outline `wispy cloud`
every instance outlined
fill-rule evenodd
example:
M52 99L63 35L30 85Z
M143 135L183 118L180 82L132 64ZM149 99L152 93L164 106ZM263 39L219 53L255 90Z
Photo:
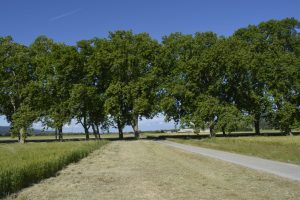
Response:
M65 13L58 16L53 17L48 20L50 21L54 21L59 20L66 17L73 15L82 10L83 9L75 9L77 10L73 10Z

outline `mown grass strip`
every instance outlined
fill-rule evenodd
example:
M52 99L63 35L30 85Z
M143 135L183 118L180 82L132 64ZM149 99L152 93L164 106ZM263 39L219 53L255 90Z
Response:
M221 150L237 153L269 159L274 160L296 164L300 165L300 136L266 136L268 137L260 136L256 136L252 137L235 137L206 139L199 140L197 139L168 139L168 140L185 144Z
M91 152L107 143L107 141L94 141L88 142L85 141L81 142L70 142L38 143L29 143L24 145L20 144L0 144L0 198L19 190L43 179L54 175L65 166L70 163L75 162L86 156Z

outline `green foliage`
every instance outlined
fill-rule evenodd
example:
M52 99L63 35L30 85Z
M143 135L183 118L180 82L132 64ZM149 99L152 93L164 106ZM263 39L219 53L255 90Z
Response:
M105 109L114 120L118 127L119 131L123 129L125 125L131 125L136 127L138 122L138 118L143 116L148 118L153 116L155 111L156 89L157 81L154 73L153 75L154 62L158 49L158 43L145 33L138 34L134 34L130 31L117 31L109 33L108 45L112 52L108 54L108 62L110 67L109 70L111 79L110 84L105 93L106 100L105 105ZM138 132L138 129L133 131Z
M193 124L200 127L221 128L218 124L228 125L227 132L247 122L252 118L254 122L257 134L259 131L259 121L263 117L283 131L291 130L291 128L282 128L287 126L294 127L299 120L299 65L299 34L296 30L300 23L291 17L280 21L273 20L238 30L230 38L218 38L208 33L193 36L177 33L163 38L160 61L160 65L165 71L162 79L164 84L161 89L161 106L166 115L167 119L173 119L186 125ZM232 124L224 119L230 118L241 122ZM283 110L287 111L284 120L280 120L283 116ZM198 40L206 42L197 44L197 36L202 39Z
M270 120L274 127L275 127L283 131L284 133L289 134L291 133L291 129L299 127L296 120L296 106L288 102L281 107L277 110L272 112L270 115Z
M248 91L255 96L253 96L257 103L248 102L244 107L246 108L250 106L249 112L254 114L259 117L264 113L266 113L270 122L276 127L280 127L282 131L288 132L295 121L299 121L299 101L295 100L299 98L300 94L297 82L299 82L299 54L296 52L299 45L299 34L296 29L299 28L300 22L292 18L288 18L283 20L272 20L261 23L257 26L251 26L237 31L233 36L244 41L249 45L251 52L251 74L250 79L252 87L250 91L246 86L244 91ZM286 114L288 113L282 114L286 111L293 113ZM255 107L251 108L252 104Z
M11 37L7 37L5 38L0 38L0 58L1 62L0 67L0 114L5 115L7 120L12 123L13 128L12 133L18 135L21 128L26 129L30 127L33 122L36 118L36 112L34 103L31 92L33 92L32 87L34 84L34 72L35 68L30 58L30 52L28 47L18 44L13 41Z
M17 132L21 129L25 127L25 129L26 129L32 125L33 121L35 121L37 118L38 117L38 113L33 110L32 109L32 108L27 105L21 105L17 111L17 112L14 113L12 117L14 123L13 130L14 128L13 132ZM22 136L25 137L26 139L26 136Z
M55 42L45 36L40 36L28 47L13 42L11 37L0 38L0 112L13 126L13 132L19 135L21 130L27 130L34 121L42 121L46 126L57 129L62 137L62 126L75 118L84 127L87 138L91 126L94 133L99 133L99 128L108 128L113 122L121 134L125 125L131 125L138 138L138 122L141 117L152 118L158 113L163 113L168 121L172 120L183 125L199 128L209 127L212 133L216 130L230 132L248 124L252 118L256 133L259 133L261 119L273 126L289 134L292 128L299 126L300 119L300 48L299 21L293 18L288 18L281 20L271 20L239 29L231 37L219 37L211 32L190 34L174 33L163 37L160 44L145 33L135 34L131 31L117 31L109 33L108 37L103 39L97 38L79 41L75 47Z
M40 100L37 106L43 110L42 117L45 116L45 124L53 128L61 129L64 124L70 122L72 115L69 106L70 93L72 86L80 80L81 71L78 53L75 47L65 45L56 43L52 40L44 36L39 36L30 47L33 55L33 61L36 68L36 80L37 84L41 90L40 95Z
M198 67L201 55L209 49L218 39L216 35L212 33L196 33L194 36L190 35L186 35L179 33L174 33L167 36L163 37L162 45L160 54L158 57L157 65L161 68L160 74L161 82L159 89L159 95L161 99L161 108L168 121L172 119L178 123L184 116L189 114L190 110L193 110L193 103L199 94L201 94L205 89L205 84L200 82L201 78L204 74L195 74Z
M0 147L0 197L4 197L5 195L10 194L39 181L45 178L55 175L55 173L71 162L76 162L87 155L94 150L99 148L108 142L103 141L101 142L76 142L54 143L32 143L24 145L16 144L1 144Z
M103 129L107 129L111 123L106 112L104 108L105 98L105 93L110 83L109 64L108 57L110 50L109 43L104 39L100 39L96 38L92 40L82 40L77 43L77 50L79 54L80 62L82 70L78 83L73 86L72 90L69 104L71 109L72 114L77 120L84 128L88 140L89 127L92 127L94 134L99 136L99 128Z
M185 122L189 127L190 123L195 130L209 128L211 136L215 136L215 130L220 130L224 132L229 132L236 131L237 129L246 125L249 119L241 114L239 110L235 106L228 104L221 103L218 99L210 96L200 96L196 101L197 103L194 110L192 114L182 120L182 122Z

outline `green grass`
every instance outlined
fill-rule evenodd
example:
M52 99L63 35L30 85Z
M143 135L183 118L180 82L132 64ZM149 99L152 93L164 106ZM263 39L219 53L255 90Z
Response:
M205 139L200 140L194 139L168 139L171 141L198 146L221 150L249 155L269 159L296 164L300 165L300 136L269 136L265 137L261 136L251 137L236 137Z
M108 142L107 141L95 142L96 141L88 142L84 141L82 142L64 142L42 143L12 144L0 144L0 198L6 195L17 191L43 179L54 175L66 165L72 162L76 162L87 155L94 150L99 148Z

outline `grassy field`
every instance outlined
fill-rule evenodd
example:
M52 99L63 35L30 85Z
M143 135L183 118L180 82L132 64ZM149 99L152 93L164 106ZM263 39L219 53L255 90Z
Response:
M207 136L210 134L207 132L200 132L199 134L195 134L191 132L142 132L140 136L142 137L140 138L146 138L148 137L153 138L157 138L161 136L169 137L170 136ZM32 135L27 137L27 140L54 140L56 136L52 135L40 135L36 136ZM65 133L63 136L64 139L85 139L85 134L81 133L82 134L76 133L78 134L70 133ZM101 134L101 138L106 139L114 139L119 137L120 136L116 133L112 133L108 134ZM5 140L8 141L17 141L17 137L13 138L9 136L0 136L0 142ZM278 130L274 130L268 129L270 130L261 130L262 133L280 133L280 131ZM237 134L248 134L255 133L252 131L245 131L243 132L233 132L232 135ZM131 133L124 133L124 138L133 138L135 134ZM90 138L93 139L95 135L91 134L90 133ZM219 132L215 134L218 135L223 135L221 134L223 133Z
M93 152L87 157L76 163L69 165L61 171L59 175L45 180L40 183L24 189L17 196L11 198L36 200L47 199L56 199L67 200L76 199L129 200L135 200L146 199L157 200L161 199L168 200L197 199L227 199L234 200L247 199L251 200L280 199L299 199L300 195L300 182L290 180L215 159L197 155L150 141L140 140L142 141L119 141L111 142L100 149Z
M55 175L56 172L71 162L75 162L84 157L94 150L99 148L108 142L107 141L95 142L87 142L64 142L42 143L13 144L0 144L0 198L8 194L19 190L33 183L45 178Z
M232 152L239 153L247 155L256 156L263 158L281 161L300 165L300 136L295 136L291 137L287 136L270 136L266 137L260 136L254 137L230 137L224 138L202 139L168 139L168 140L181 143L210 148Z
M29 136L28 135L27 140L54 140L55 138L55 136L53 135L41 135L37 136ZM65 139L85 139L85 134L64 134L63 137ZM117 134L101 134L101 138L104 139L114 138L118 138L120 136ZM0 138L0 142L2 140L17 141L17 137L13 138L9 136L1 136ZM130 133L128 135L127 133L123 135L125 138L129 137L133 137L134 135ZM91 134L90 137L92 140L94 137L94 135Z

